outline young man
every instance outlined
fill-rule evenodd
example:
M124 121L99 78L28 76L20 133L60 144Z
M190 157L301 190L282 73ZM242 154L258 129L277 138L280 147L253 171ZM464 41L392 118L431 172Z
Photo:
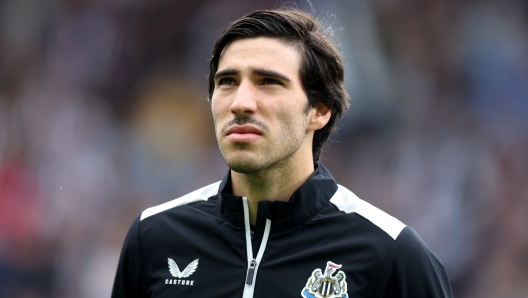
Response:
M443 266L410 227L360 199L344 187L337 185L331 175L318 161L321 149L342 113L348 106L346 93L343 87L343 66L339 55L328 39L328 34L313 16L294 10L255 11L232 23L219 38L215 46L210 66L209 91L218 144L230 171L223 180L161 205L147 209L134 221L126 238L117 271L112 297L359 297L452 297L451 289Z

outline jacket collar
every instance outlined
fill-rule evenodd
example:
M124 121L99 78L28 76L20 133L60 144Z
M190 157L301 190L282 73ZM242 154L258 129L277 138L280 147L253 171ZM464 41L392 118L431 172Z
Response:
M281 201L261 201L258 205L258 217L268 218L272 221L271 229L282 229L295 226L304 222L316 215L322 208L328 204L330 199L338 189L337 184L327 169L321 164L315 164L316 168L309 178L295 191L289 201L285 202ZM244 218L242 197L232 195L230 170L222 181L219 187L218 199L220 200L220 206L221 212L227 219L240 226L244 226Z

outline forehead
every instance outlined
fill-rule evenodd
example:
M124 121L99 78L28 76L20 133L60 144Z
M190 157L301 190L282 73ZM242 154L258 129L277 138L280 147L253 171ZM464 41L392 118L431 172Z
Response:
M228 69L235 69L240 71L264 68L283 72L290 75L298 76L300 70L301 58L299 52L293 45L289 45L282 41L276 38L264 37L250 38L237 39L230 43L224 48L220 57L217 71Z

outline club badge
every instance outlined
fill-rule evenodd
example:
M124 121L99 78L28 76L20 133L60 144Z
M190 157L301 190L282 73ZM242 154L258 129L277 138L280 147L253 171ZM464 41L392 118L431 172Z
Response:
M324 273L318 268L313 271L301 293L302 296L306 298L348 298L347 290L346 275L342 270L336 271L343 266L329 261L328 260Z

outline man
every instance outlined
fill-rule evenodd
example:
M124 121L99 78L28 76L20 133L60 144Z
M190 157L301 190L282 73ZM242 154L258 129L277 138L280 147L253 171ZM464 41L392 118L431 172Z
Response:
M147 209L134 221L126 238L117 271L112 297L384 297L452 297L451 289L443 266L421 240L413 229L358 198L350 191L336 183L328 171L318 161L321 149L348 104L343 84L344 74L340 56L328 39L328 34L312 15L291 9L253 12L232 23L223 33L216 43L210 65L209 92L218 144L230 171L223 180L161 205Z

